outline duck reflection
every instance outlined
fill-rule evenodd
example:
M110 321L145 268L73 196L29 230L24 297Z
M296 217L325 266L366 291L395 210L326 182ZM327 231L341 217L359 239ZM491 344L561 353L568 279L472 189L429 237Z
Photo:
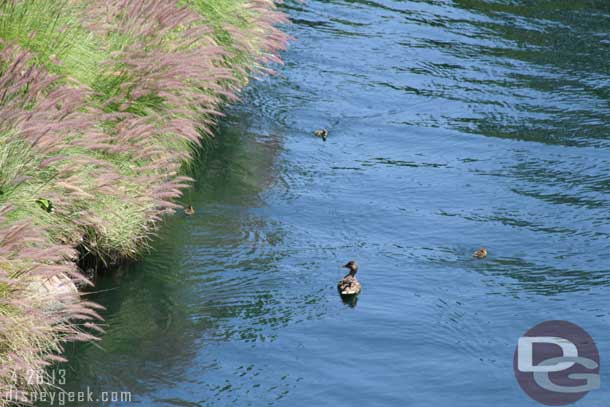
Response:
M341 299L344 305L348 306L351 308L355 308L357 304L358 300L358 295L341 295Z

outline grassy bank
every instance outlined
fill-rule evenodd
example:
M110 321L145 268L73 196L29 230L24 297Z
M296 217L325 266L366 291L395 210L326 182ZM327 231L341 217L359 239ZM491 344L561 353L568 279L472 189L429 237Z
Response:
M39 290L40 282L55 282L64 277L87 283L76 264L79 252L109 264L140 255L158 222L177 208L175 201L191 180L181 175L197 147L212 135L221 104L234 100L250 76L267 72L266 64L276 60L287 39L274 25L285 21L271 0L38 0L34 1L0 0L0 400L0 406L16 396L15 390L31 390L33 374L62 356L62 343L71 340L94 340L98 307L64 290Z

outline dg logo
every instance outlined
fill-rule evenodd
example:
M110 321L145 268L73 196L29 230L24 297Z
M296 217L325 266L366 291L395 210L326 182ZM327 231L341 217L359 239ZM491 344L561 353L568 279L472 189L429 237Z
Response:
M588 392L600 387L600 360L597 348L593 340L589 334L577 325L566 321L553 320L541 323L532 328L519 338L513 361L514 372L517 380L522 389L533 399L543 404L551 406L558 406L573 403L585 396Z

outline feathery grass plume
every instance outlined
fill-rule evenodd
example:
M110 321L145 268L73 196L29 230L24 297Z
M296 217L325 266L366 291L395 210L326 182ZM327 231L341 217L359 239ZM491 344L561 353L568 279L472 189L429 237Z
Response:
M273 72L263 65L270 61L281 63L277 53L285 48L289 39L287 35L277 28L277 25L289 23L287 17L282 13L278 11L273 0L239 0L220 2L213 0L184 0L183 2L199 13L214 29L214 38L228 51L228 55L225 59L225 65L234 71L234 74L241 84L245 84L249 75L257 75L263 72Z
M148 193L132 194L131 200L147 222L138 221L132 228L128 241L140 246L121 251L125 258L136 254L149 237L160 214L174 211L176 207L172 200L180 196L185 179L178 179L181 166L190 159L192 145L199 145L202 134L212 136L212 127L223 100L235 100L235 95L220 83L234 80L231 71L221 65L226 52L215 43L208 28L203 25L199 15L170 1L119 0L104 3L104 24L89 23L92 30L103 37L109 35L108 26L113 28L112 35L121 39L113 44L112 58L105 63L106 73L95 87L112 96L102 106L103 111L116 113L108 126L115 148L113 155L122 161L134 164L133 183ZM105 246L116 247L117 236L95 233L97 250L102 251ZM93 10L101 10L101 5L92 0L88 6ZM93 22L101 18L94 14ZM121 80L115 80L117 73ZM105 212L98 215L104 218Z
M27 402L27 395L38 385L30 380L33 374L45 375L45 368L62 357L62 342L68 341L96 339L89 332L99 328L93 321L101 319L97 312L101 307L89 302L81 301L77 293L69 290L44 290L45 285L58 281L70 282L67 276L82 278L76 271L74 261L76 254L74 249L65 245L51 245L46 237L46 231L31 226L23 222L8 222L11 211L10 207L5 206L0 209L0 367L0 405L16 402Z
M82 191L57 182L62 179L68 180L70 172L65 169L71 161L64 155L70 147L69 138L93 127L94 121L86 119L79 111L86 93L78 89L53 86L57 78L31 64L31 57L17 46L2 43L0 54L0 185L2 189L0 197L0 294L0 364L4 367L0 373L0 405L16 402L27 402L27 392L38 386L29 379L33 372L44 376L46 367L60 356L63 341L93 339L79 324L99 317L95 305L80 301L72 282L84 279L75 266L76 254L73 244L78 234L78 227L68 223L61 212L71 213ZM52 215L41 210L36 203L42 196L58 208L58 213ZM59 236L70 244L55 243Z
M176 201L193 180L182 174L200 143L211 137L223 103L234 101L249 77L271 72L265 64L280 61L277 53L287 45L288 37L275 27L287 21L271 0L42 0L34 2L19 0L0 1L0 329L0 406L10 403L6 391L30 389L23 372L41 370L60 357L64 340L94 340L90 332L99 331L97 305L81 300L69 287L83 278L76 266L76 247L81 254L94 256L106 264L139 257L163 216L176 210Z

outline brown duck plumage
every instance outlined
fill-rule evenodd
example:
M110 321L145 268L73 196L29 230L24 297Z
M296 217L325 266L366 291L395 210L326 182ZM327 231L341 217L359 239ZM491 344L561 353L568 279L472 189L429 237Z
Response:
M487 249L484 247L482 247L473 253L473 257L481 259L486 257L487 255Z
M328 134L328 130L326 129L321 129L314 131L313 135L314 134L317 137L319 137L323 139L323 141L326 141Z
M188 216L191 216L195 214L195 211L192 205L189 205L188 207L184 209L184 213Z
M358 265L356 261L351 261L346 264L342 267L348 268L350 271L344 278L339 281L338 285L338 289L341 295L345 296L358 294L361 290L361 285L355 276L358 270Z

